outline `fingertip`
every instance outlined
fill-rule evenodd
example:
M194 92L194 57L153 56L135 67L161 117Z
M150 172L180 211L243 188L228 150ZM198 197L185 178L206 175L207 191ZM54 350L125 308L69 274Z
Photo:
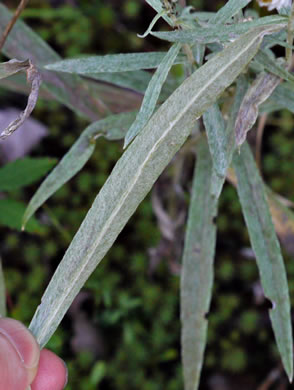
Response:
M46 349L43 349L40 356L38 372L36 377L31 386L31 390L62 390L66 386L67 380L67 369L65 363L56 355L52 352Z
M23 366L27 371L29 383L33 380L36 374L39 360L40 352L39 346L35 339L28 329L20 322L16 320L9 318L0 318L0 336L6 340L14 350Z

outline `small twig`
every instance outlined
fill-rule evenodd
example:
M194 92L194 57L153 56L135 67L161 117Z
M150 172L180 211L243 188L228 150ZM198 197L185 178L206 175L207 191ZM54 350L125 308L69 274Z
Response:
M292 64L292 53L293 37L294 33L293 29L294 15L294 3L293 3L291 8L291 12L289 17L287 31L287 42L290 47L286 47L286 62L288 69L291 68Z
M10 32L20 15L26 6L28 4L29 0L21 0L18 7L15 12L12 18L6 27L4 31L0 40L0 51L1 51Z
M256 140L256 149L255 153L257 165L259 169L259 170L261 174L261 156L262 142L264 130L266 123L268 115L266 114L264 114L259 117L258 122Z

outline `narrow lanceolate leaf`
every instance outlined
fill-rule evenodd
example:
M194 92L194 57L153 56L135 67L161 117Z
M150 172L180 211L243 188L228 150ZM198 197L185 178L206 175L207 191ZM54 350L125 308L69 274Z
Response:
M248 90L242 102L236 121L235 129L236 141L237 146L241 146L246 139L248 131L253 127L257 119L259 112L259 107L262 103L266 101L268 97L272 94L275 89L281 82L281 78L273 74L263 72L258 75L256 79Z
M1 256L0 259L0 317L5 317L6 315L6 296L5 281L3 272Z
M15 24L8 37L2 51L6 55L10 58L17 58L20 60L26 60L29 52L30 59L34 64L40 70L43 81L42 87L59 101L81 114L92 120L97 120L101 114L105 114L107 110L101 100L96 96L92 96L83 80L73 75L58 74L50 72L40 68L45 64L55 62L61 59L57 53L52 49L34 32L22 21L18 20ZM0 36L11 19L12 13L0 2Z
M27 157L22 159L21 159L8 163L0 168L0 191L10 191L22 188L35 182L41 178L56 164L56 160L52 158L31 158Z
M292 83L294 82L294 75L287 70L284 65L286 65L280 63L275 59L274 59L264 51L260 50L255 59L255 62L261 66L264 70Z
M60 162L47 177L38 189L30 201L23 217L22 228L23 230L28 221L38 208L48 199L64 184L68 181L78 172L79 172L90 158L95 148L95 141L100 135L112 140L125 138L124 137L130 125L135 117L135 113L124 113L121 114L110 116L105 119L96 122L88 126L71 148L65 155ZM1 179L0 181L0 189L1 187Z
M134 71L142 69L150 69L157 68L162 62L166 54L165 52L151 52L147 53L137 53L117 54L101 56L94 56L77 59L69 59L46 65L45 68L47 69L61 72L72 73L83 75L93 74L102 72L106 73L117 72ZM174 62L175 64L184 63L186 60L182 54Z
M293 211L282 202L279 196L267 188L267 193L269 206L276 232L280 240L282 245L289 254L293 256L294 254L294 215Z
M240 76L237 81L236 90L234 100L227 124L226 126L221 112L217 104L214 105L207 110L203 117L206 131L214 168L212 178L211 193L218 198L219 197L224 184L228 168L230 166L235 148L235 126L236 118L240 108L241 103L247 90L248 86L245 76Z
M209 23L212 24L223 24L230 20L230 19L251 2L251 0L229 0L215 15L210 18Z
M181 278L181 314L182 328L181 332L182 354L184 376L185 390L196 390L198 387L203 360L206 342L208 321L207 318L210 306L213 282L213 265L215 249L216 233L216 226L214 222L214 218L216 214L216 198L210 195L210 189L213 169L210 154L206 140L202 139L197 147L197 160L192 189L187 228L182 265Z
M280 197L280 196L272 191L266 186L266 194L269 207L275 230L282 244L285 249L290 255L294 255L294 213L289 207L291 206L285 205L285 199ZM227 173L227 178L236 188L237 184L237 180L233 169L229 169Z
M222 186L220 182L224 183L225 178L227 169L229 164L228 158L227 143L227 138L225 128L225 122L223 118L222 114L217 103L215 103L204 113L203 118L205 128L207 135L210 152L213 160L213 166L212 187L211 189L213 194L218 197L220 195L219 191L221 190Z
M29 65L27 71L27 79L30 84L31 88L26 107L24 111L11 123L1 132L0 128L0 140L6 138L19 128L30 115L32 112L37 102L39 90L41 82L41 76L39 72L32 62L29 59Z
M185 141L194 125L197 118L209 107L243 70L256 53L260 45L262 38L269 30L262 28L250 32L228 46L190 76L159 108L142 131L126 151L117 163L108 179L95 200L80 228L73 240L44 294L41 304L37 310L30 326L40 345L44 346L56 329L71 303L78 292L112 245L120 232L166 166Z
M294 113L294 89L293 84L285 82L277 87L273 93L267 101L260 106L260 111L269 113L275 111L283 109L286 109L293 113Z
M236 153L234 159L234 168L237 175L237 188L249 234L251 243L256 256L257 264L259 269L261 281L265 296L272 302L272 308L269 313L278 348L281 355L283 364L291 382L293 375L293 346L289 296L287 280L285 269L278 240L273 225L268 206L263 182L259 175L258 171L248 144L245 144L241 147L240 154Z
M139 112L134 122L128 131L125 138L124 147L126 147L136 136L143 128L151 117L155 109L162 87L175 60L182 45L178 44L174 44L169 50L154 74L151 80L145 93L143 101Z
M128 72L104 73L92 73L87 76L96 80L104 81L121 87L128 88L141 93L144 93L147 88L152 76L150 72L140 70L136 71Z
M285 28L287 24L287 18L275 15L261 18L252 21L221 26L216 25L212 25L208 27L193 27L193 29L181 30L176 30L167 32L161 31L162 32L152 31L150 34L160 39L166 40L170 42L177 42L191 44L195 44L195 42L205 44L217 42L230 42L251 29L258 26L275 25L280 24L281 28Z
M164 10L162 6L162 4L161 0L145 0L153 9L157 11L157 13L162 14ZM174 24L172 20L167 14L163 14L163 17L168 24L172 27L174 26Z
M1 63L0 64L0 79L8 77L20 71L23 71L28 69L30 65L29 60L21 61L15 60L17 59L13 59L7 62Z
M136 35L140 38L144 38L149 35L149 34L152 30L152 29L156 23L163 15L167 14L167 12L166 11L162 11L162 12L157 14L153 19L150 24L148 28L145 32L145 33L141 35L139 34Z

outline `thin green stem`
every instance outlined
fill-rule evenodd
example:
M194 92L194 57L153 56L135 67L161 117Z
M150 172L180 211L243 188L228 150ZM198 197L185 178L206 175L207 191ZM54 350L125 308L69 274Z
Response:
M288 22L287 33L287 42L290 47L286 47L286 63L288 68L290 69L292 64L292 49L294 32L293 28L294 18L294 2L292 5L290 14Z

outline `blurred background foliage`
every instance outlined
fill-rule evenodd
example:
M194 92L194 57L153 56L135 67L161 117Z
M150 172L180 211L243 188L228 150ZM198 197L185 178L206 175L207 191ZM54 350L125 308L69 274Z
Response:
M66 389L141 390L177 390L183 388L180 358L179 284L180 258L183 243L184 225L183 220L175 231L173 243L163 237L154 214L155 197L150 194L137 211L101 264L90 278L48 346L67 362L69 370L69 383ZM235 190L230 184L226 184L220 202L213 302L209 316L209 333L201 389L255 389L264 382L271 372L278 372L274 385L259 389L273 388L287 389L286 378L281 369L270 326L267 303L263 298L256 267ZM122 144L99 139L93 157L83 170L51 198L36 216L44 228L41 234L20 233L16 230L0 227L1 242L0 251L5 272L9 315L28 325L52 274L95 197L122 152ZM164 44L151 37L143 40L135 35L146 30L154 14L153 10L142 1L130 0L67 0L31 0L21 17L62 56L69 57L84 54L101 54L165 49ZM262 157L262 171L267 184L274 190L294 202L294 157L293 116L286 112L269 117L264 138ZM48 127L49 135L32 151L31 156L45 156L56 159L61 158L86 126L86 122L55 102L40 99L32 116ZM163 203L173 218L188 207L193 155L189 154L173 163L157 183L157 192L164 193ZM0 87L0 108L13 107L22 108L25 104L25 96L12 93ZM9 192L9 198L27 203L37 188L39 183ZM292 300L294 296L294 254L284 251ZM222 5L222 1L195 1L188 2L199 10L214 10ZM182 168L179 181L185 196L176 197L173 180ZM18 1L2 1L12 10Z

